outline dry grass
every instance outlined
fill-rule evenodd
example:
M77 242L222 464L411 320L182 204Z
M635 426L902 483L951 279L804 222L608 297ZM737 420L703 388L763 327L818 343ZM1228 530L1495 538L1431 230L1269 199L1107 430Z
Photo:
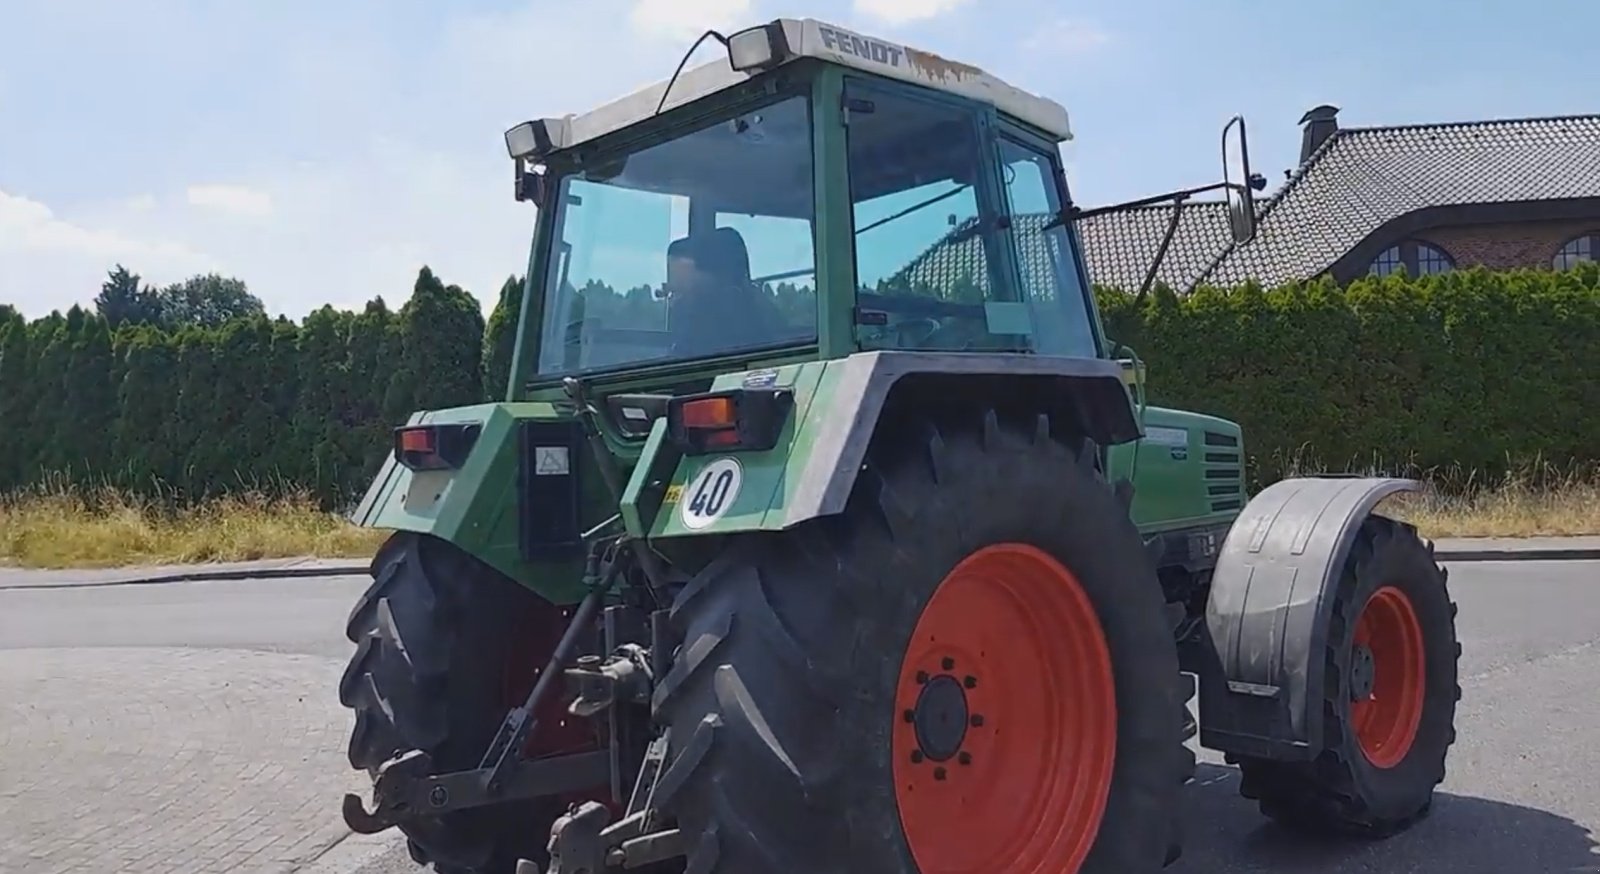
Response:
M1416 524L1425 535L1431 537L1508 537L1600 535L1600 480L1557 489L1539 490L1514 486L1477 490L1463 495L1436 491L1421 496L1401 495L1384 503L1382 510Z
M0 498L0 563L42 568L92 567L253 560L310 556L329 558L366 558L375 551L386 532L355 528L340 515L325 512L304 496L248 495L214 501L186 510L107 489L85 491L57 486ZM1414 523L1429 537L1572 535L1600 535L1600 471L1539 471L1536 476L1525 473L1489 485L1452 471L1432 475L1439 487L1421 496L1403 495L1387 501L1382 509Z
M370 557L385 533L351 526L343 517L323 511L303 496L248 495L214 501L191 509L176 510L107 489L87 493L54 488L0 498L0 562L39 568L96 567L254 560L308 556L343 558Z
M1411 477L1429 483L1429 490L1421 494L1401 494L1384 502L1379 510L1415 524L1429 538L1456 537L1516 537L1600 535L1600 464L1557 466L1537 460L1515 466L1511 474L1489 481L1473 471L1456 468L1419 469L1411 465L1385 465L1374 462L1366 465L1347 465L1345 469L1369 475L1395 475ZM1310 473L1322 468L1296 456L1285 466L1291 475Z

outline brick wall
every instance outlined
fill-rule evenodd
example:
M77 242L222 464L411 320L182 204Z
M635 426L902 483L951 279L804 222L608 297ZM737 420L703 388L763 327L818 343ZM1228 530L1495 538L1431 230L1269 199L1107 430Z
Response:
M1600 234L1600 216L1590 220L1576 221L1548 221L1470 225L1437 228L1418 234L1416 238L1431 243L1447 252L1461 268L1479 265L1492 268L1549 267L1555 255L1568 240L1585 233Z

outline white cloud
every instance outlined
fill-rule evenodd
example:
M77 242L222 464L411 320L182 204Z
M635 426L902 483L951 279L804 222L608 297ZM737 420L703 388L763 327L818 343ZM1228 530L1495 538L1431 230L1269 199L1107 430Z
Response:
M1111 41L1110 33L1094 23L1079 19L1061 18L1049 23L1025 40L1022 47L1030 51L1070 54L1084 54L1105 45Z
M237 185L218 184L190 185L186 192L187 201L190 205L238 216L263 217L270 214L273 208L272 198L268 193Z
M854 0L854 10L858 14L893 25L903 24L935 18L953 11L967 4L971 0Z
M58 217L49 206L33 199L0 191L0 301L11 303L32 317L87 301L114 263L121 262L153 281L172 281L191 272L202 272L215 266L213 259L170 237L130 232L113 226L92 227Z
M760 23L753 19L751 0L637 0L630 13L629 20L633 27L645 34L672 40L691 41L710 29L715 29L725 34L732 30Z

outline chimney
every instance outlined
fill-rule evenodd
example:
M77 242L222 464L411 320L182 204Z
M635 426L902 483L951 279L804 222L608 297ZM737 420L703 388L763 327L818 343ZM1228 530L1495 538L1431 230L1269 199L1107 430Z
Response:
M1318 148L1339 129L1337 118L1339 107L1324 104L1307 111L1298 122L1303 126L1302 145L1300 155L1300 165L1303 166Z

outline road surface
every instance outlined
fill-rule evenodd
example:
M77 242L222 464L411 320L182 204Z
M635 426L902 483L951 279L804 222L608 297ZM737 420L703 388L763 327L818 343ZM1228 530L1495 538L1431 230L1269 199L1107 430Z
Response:
M0 872L67 871L296 871L421 874L397 845L375 857L370 842L347 841L336 809L341 792L363 784L343 760L347 719L332 691L349 648L341 626L363 580L322 578L0 592ZM1204 751L1198 780L1187 789L1188 850L1171 874L1212 872L1518 874L1600 872L1600 693L1600 562L1459 563L1451 568L1463 647L1460 736L1435 814L1411 833L1383 844L1312 843L1286 838L1237 796L1237 774Z
M337 812L342 793L365 785L343 757L348 721L334 691L350 646L342 637L343 618L366 582L358 577L0 591L0 873L25 874L61 872L283 872L303 869L348 835Z

